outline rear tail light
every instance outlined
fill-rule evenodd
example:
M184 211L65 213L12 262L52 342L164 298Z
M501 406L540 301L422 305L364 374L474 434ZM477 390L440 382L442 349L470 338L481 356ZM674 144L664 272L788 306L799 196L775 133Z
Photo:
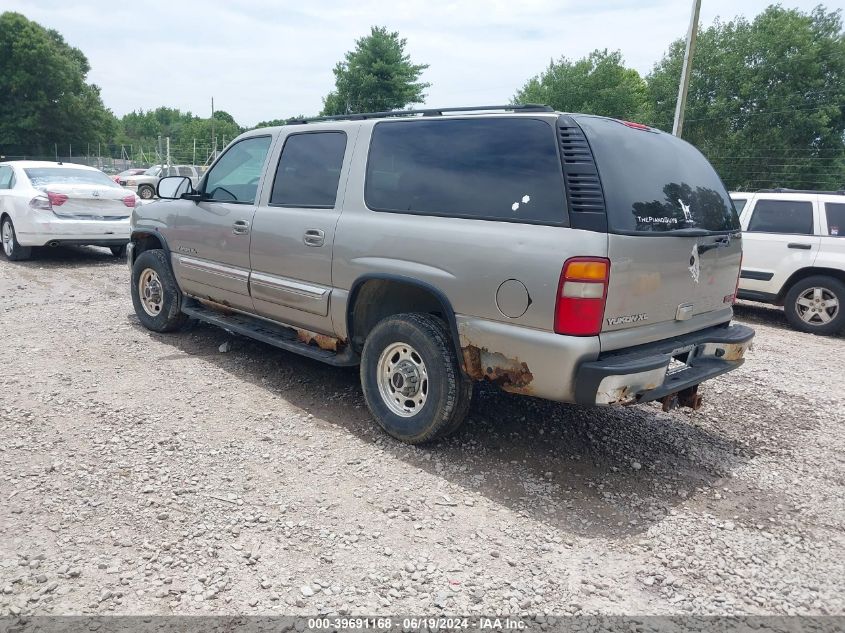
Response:
M742 269L742 264L744 255L745 254L741 253L740 258L740 263L736 281L735 290L733 295L729 295L724 298L724 303L728 303L735 304L737 300L738 292L738 288L740 281Z
M31 199L29 203L29 207L33 209L38 210L52 211L53 207L49 199L46 196L40 195Z
M556 302L554 328L556 333L577 336L595 336L601 331L609 281L610 262L607 258L576 257L566 260L561 273Z
M133 194L125 196L122 200L126 207L133 208L136 206L136 196Z
M51 192L47 192L47 196L51 205L54 207L63 205L68 199L68 196L64 194Z

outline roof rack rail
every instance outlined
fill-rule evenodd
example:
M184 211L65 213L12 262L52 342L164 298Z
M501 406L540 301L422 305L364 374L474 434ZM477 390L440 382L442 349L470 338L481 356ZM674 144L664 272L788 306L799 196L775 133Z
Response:
M845 189L833 191L812 190L785 188L770 188L766 189L761 189L756 192L759 193L796 193L813 194L836 195L845 195Z
M414 110L399 110L365 113L354 113L350 114L315 117L288 120L285 124L304 124L314 122L351 120L362 120L378 118L398 117L415 115L430 116L439 116L445 113L488 111L542 112L554 112L554 109L547 105L535 104L512 104L508 105L478 106L418 109Z

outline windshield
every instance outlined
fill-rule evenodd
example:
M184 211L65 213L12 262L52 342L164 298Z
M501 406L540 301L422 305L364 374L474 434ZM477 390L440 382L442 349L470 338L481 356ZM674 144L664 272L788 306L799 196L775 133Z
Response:
M576 120L585 132L595 157L604 193L610 232L633 233L666 233L692 229L711 232L726 232L740 229L738 217L727 192L717 173L703 155L693 146L673 136L654 130L634 129L616 120L590 116L577 116Z
M156 176L160 173L161 169L159 166L154 166L150 168L143 172L144 175L152 176Z
M25 168L24 171L34 187L56 184L80 184L97 185L111 187L120 187L111 178L102 172L95 170L70 168L66 167L48 167L44 168Z

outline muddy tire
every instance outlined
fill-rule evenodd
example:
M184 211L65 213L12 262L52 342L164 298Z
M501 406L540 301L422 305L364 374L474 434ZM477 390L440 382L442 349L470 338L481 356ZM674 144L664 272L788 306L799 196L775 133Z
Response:
M365 341L360 366L362 388L369 409L378 424L392 437L409 444L419 444L436 440L457 430L467 416L472 394L472 382L461 373L456 353L446 326L442 320L428 314L408 313L386 317L374 327Z
M155 195L155 189L150 185L140 185L137 192L139 197L145 200L151 200Z
M130 288L134 309L140 321L147 329L158 332L171 332L180 328L187 322L187 316L181 312L181 303L182 297L165 252L159 248L142 252L136 259L132 267L131 284Z
M837 278L821 275L816 275L798 281L790 288L785 297L784 308L786 318L792 327L801 331L821 335L833 335L845 329L845 284Z
M9 261L22 261L30 258L32 250L32 248L22 246L18 243L14 225L10 217L5 216L0 224L0 237L2 240L2 250Z

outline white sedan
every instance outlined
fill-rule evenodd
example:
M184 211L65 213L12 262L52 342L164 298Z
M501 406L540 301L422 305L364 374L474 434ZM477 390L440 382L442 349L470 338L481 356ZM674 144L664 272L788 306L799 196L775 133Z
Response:
M82 165L52 162L30 161L0 162L0 232L4 253L9 260L23 260L29 257L33 246L92 245L109 247L115 256L123 256L130 236L129 220L132 210L139 201L135 193L121 187L100 170Z

